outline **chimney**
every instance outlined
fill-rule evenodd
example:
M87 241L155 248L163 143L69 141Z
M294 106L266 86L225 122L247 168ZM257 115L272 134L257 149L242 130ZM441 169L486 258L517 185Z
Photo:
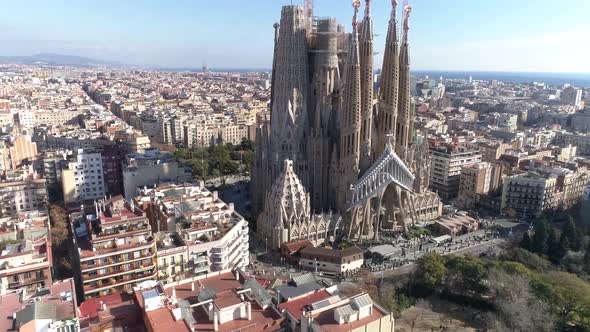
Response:
M280 303L280 290L277 290L277 307Z
M218 193L217 191L213 191L212 195L214 203L218 198Z
M175 298L176 298L176 287L173 287L172 292L172 297Z
M195 291L195 287L194 282L191 281L191 291Z
M251 314L251 302L247 302L247 319L250 321L252 319Z
M218 326L218 315L217 311L214 311L213 315L214 331L218 331L219 327Z
M236 282L237 281L239 281L239 272L236 268L235 273Z

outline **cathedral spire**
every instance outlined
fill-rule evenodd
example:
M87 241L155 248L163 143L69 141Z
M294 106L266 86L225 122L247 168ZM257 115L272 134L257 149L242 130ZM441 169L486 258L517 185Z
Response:
M271 82L275 82L275 73L276 67L277 53L279 37L279 30L280 26L278 22L273 23L274 33L274 42L273 59L273 63L271 75ZM274 83L271 87L270 109L272 110L274 90Z
M362 172L368 168L372 162L371 157L372 147L371 143L372 133L373 93L373 74L374 70L373 63L373 23L371 15L371 0L365 0L365 11L364 16L360 30L360 42L359 49L361 77L361 125L360 152L360 168Z
M403 35L400 50L399 71L399 98L398 107L397 130L397 151L401 158L405 160L409 144L411 128L410 129L412 113L411 111L410 78L409 47L408 40L409 20L412 8L407 2L406 0L403 13Z
M397 116L399 73L399 47L397 27L397 0L392 0L392 6L385 46L380 84L379 109L377 127L378 132L377 153L379 155L383 151L388 135L393 135L393 139L395 140Z
M299 6L284 6L281 13L280 27L278 31L273 71L274 75L272 85L271 134L274 141L280 142L276 152L278 160L293 159L303 152L300 142L304 139L304 127L307 121L307 96L309 83L308 78L308 51L303 8Z
M349 185L358 179L360 150L361 108L361 76L358 40L358 27L357 16L360 5L360 0L353 1L354 13L352 24L353 28L350 45L344 70L344 84L342 88L342 103L340 125L340 153L339 157L342 161L341 168L340 187L339 191L343 193L348 192ZM346 203L346 198L342 195L338 200L338 206L343 207Z

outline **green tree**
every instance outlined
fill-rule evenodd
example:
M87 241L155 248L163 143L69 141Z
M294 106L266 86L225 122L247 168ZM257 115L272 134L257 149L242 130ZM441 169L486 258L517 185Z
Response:
M246 138L243 138L240 144L240 149L243 151L253 151L254 149L254 143Z
M529 251L531 251L531 239L528 232L525 232L519 244L519 247Z
M417 282L423 286L431 290L436 290L443 282L446 273L446 269L443 257L436 253L428 253L418 259L417 264Z
M548 303L554 310L560 319L562 325L572 325L581 327L585 327L584 332L590 327L590 288L590 284L573 274L564 272L556 272L552 271L538 276L536 280L535 289L539 297Z
M564 225L561 236L567 238L569 245L568 249L575 251L579 251L581 248L581 238L577 231L574 219L570 215L568 222Z
M561 241L559 241L555 232L554 228L550 227L547 242L547 255L551 261L555 264L559 263L562 258L566 253L561 245Z
M546 218L542 217L535 222L534 227L534 234L532 238L532 245L531 245L533 252L538 253L536 254L542 255L546 254L548 249L547 242L549 235L549 230L550 226Z
M589 245L586 249L583 260L584 265L584 269L586 272L586 273L590 274L590 247Z
M483 281L487 274L487 269L483 263L483 261L473 256L449 256L445 258L445 265L446 269L445 282L446 289L449 293L477 298L485 291L486 287Z

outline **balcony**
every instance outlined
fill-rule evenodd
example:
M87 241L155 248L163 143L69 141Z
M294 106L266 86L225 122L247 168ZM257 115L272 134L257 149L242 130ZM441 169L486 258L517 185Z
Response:
M134 282L138 282L142 279L151 278L155 278L156 274L154 270L150 273L149 271L140 271L142 272L134 271L130 273L122 276L106 278L109 281L103 282L99 280L98 285L84 284L83 288L85 292L89 291L90 293L98 291L107 288L111 288L116 285L119 286L119 285Z
M30 285L38 283L43 283L47 280L44 276L41 276L37 277L29 278L17 281L13 281L8 283L8 288L11 289L16 289L24 287Z
M209 266L207 265L198 265L200 266L195 266L194 271L195 274L207 271L209 271Z

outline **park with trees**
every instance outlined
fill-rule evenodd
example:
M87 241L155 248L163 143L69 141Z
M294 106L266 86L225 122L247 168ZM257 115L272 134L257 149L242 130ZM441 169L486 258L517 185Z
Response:
M586 224L571 217L561 224L551 223L547 217L541 217L534 221L532 229L507 243L501 255L492 257L459 256L428 253L417 260L414 271L406 276L373 281L376 299L393 312L403 322L409 318L406 312L411 311L411 316L423 311L426 303L434 303L441 300L460 307L461 311L470 313L471 321L483 330L500 331L590 331L590 248ZM407 324L412 331L416 320L410 318L411 324Z
M253 142L244 138L239 145L225 144L214 145L207 147L179 148L174 151L175 158L180 162L191 166L194 178L205 180L233 175L248 174L254 155L254 147Z

